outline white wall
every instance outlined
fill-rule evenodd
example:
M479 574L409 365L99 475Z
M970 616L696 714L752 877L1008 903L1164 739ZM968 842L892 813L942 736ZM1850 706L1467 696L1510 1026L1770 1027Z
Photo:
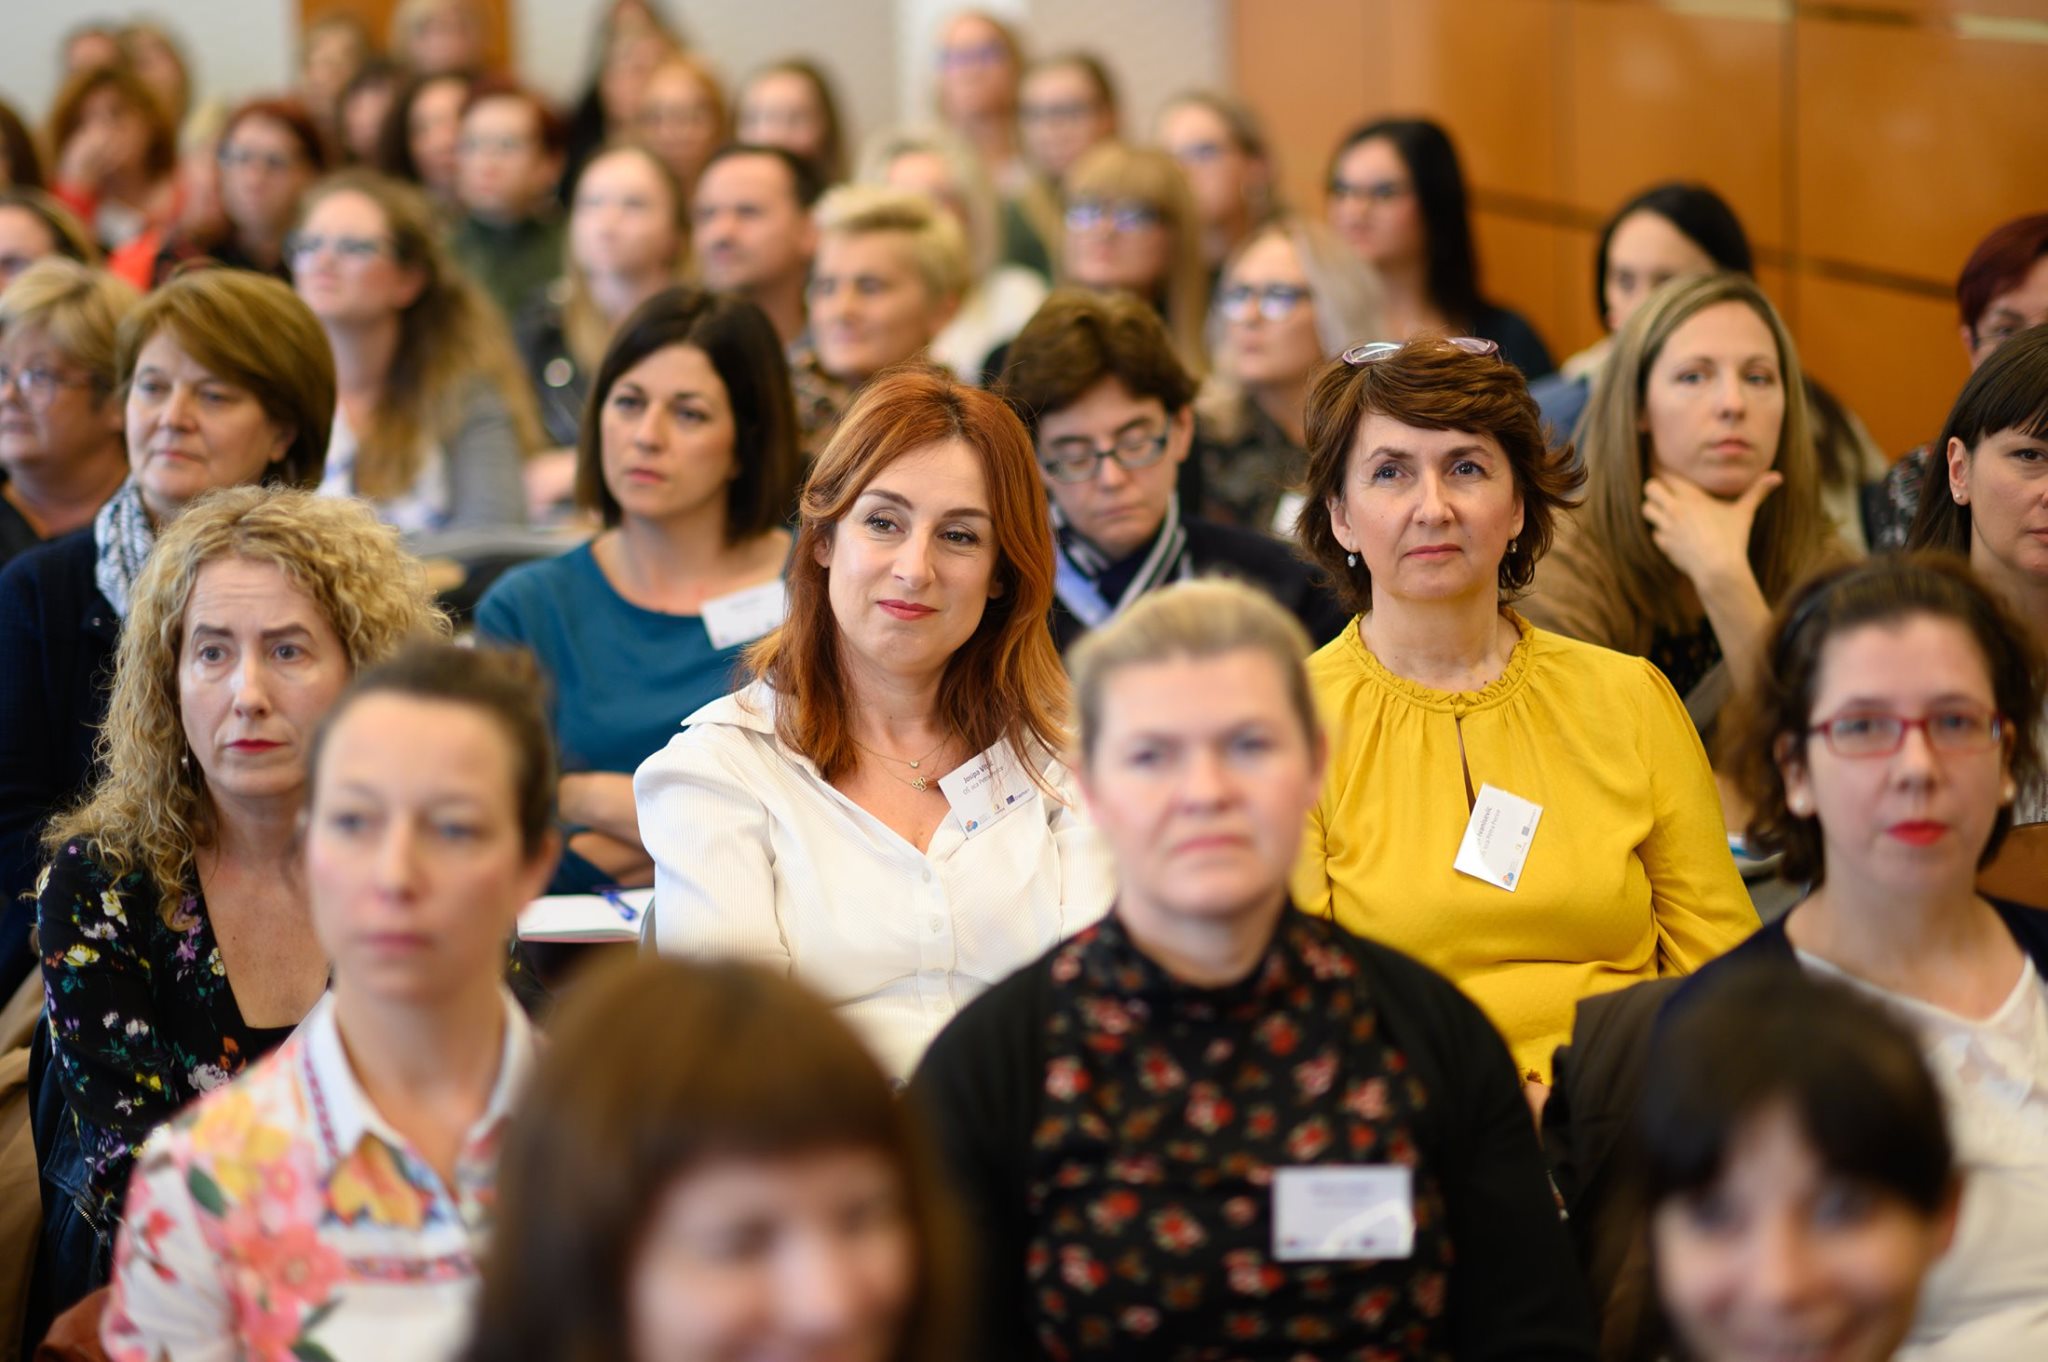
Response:
M283 87L294 67L297 19L295 0L160 0L144 5L104 3L99 0L0 0L0 95L33 125L40 126L62 80L61 42L65 33L89 20L123 22L146 15L166 21L182 41L193 69L195 91L202 95L218 95L231 100Z

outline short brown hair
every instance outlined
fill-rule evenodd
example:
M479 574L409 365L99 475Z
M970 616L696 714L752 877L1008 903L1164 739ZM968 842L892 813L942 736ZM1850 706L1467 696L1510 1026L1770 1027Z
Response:
M1115 377L1138 399L1158 399L1171 416L1187 406L1196 393L1196 383L1181 361L1163 322L1155 311L1133 295L1067 287L1054 290L1012 342L997 390L1010 404L1035 439L1040 419L1070 406L1105 377Z
M644 956L589 981L567 1000L504 1142L496 1224L483 1266L476 1331L461 1362L567 1362L628 1357L631 1319L626 1287L666 1191L725 1160L770 1159L844 1150L872 1151L884 1158L903 1183L918 1278L904 1336L889 1362L936 1362L958 1356L963 1258L956 1213L939 1178L937 1157L913 1108L896 1099L874 1058L828 1006L793 982L748 965ZM620 1036L670 1036L653 1047L618 1044Z
M284 455L264 472L264 484L314 489L321 483L336 403L337 381L333 356L326 334L306 304L283 282L250 271L210 267L182 273L148 295L122 323L118 349L118 382L124 391L131 381L141 350L158 331L168 329L190 357L220 379L248 389L272 421L292 429L294 435Z
M1498 566L1498 585L1505 594L1528 587L1538 562L1551 545L1559 513L1573 509L1585 476L1567 445L1552 449L1545 439L1541 418L1520 371L1497 354L1476 355L1432 337L1422 337L1379 359L1354 365L1340 359L1325 367L1314 383L1307 402L1305 432L1309 455L1304 504L1295 523L1301 548L1329 579L1345 608L1358 615L1371 610L1371 576L1366 564L1347 565L1347 551L1336 539L1329 508L1342 497L1360 421L1368 414L1382 415L1411 427L1472 433L1495 439L1506 454L1522 504L1524 525Z
M479 104L495 99L511 100L525 104L533 116L536 144L543 157L561 157L566 151L567 127L561 115L551 103L537 92L508 75L490 74L481 77L471 84L461 107L461 117L464 121Z
M883 373L863 388L811 469L800 502L800 525L788 567L789 608L783 626L747 650L746 665L777 691L776 726L781 741L813 761L828 781L852 768L857 759L836 621L829 600L826 568L818 561L858 497L882 470L904 455L953 439L965 443L979 458L989 501L1001 594L989 601L975 633L948 661L938 691L940 718L976 752L1003 740L1028 760L1034 744L1054 753L1064 751L1067 684L1047 623L1053 596L1053 553L1046 496L1028 435L1007 406L991 394L960 384L936 369L912 365Z
M91 68L77 73L64 84L55 102L50 119L49 143L53 161L61 162L64 149L81 126L86 100L103 88L113 88L142 117L149 131L144 156L145 171L154 178L169 175L176 165L176 129L160 98L126 64Z
M103 403L117 388L117 338L122 320L139 303L139 296L127 280L64 257L49 257L35 262L0 293L0 335L19 330L37 331L69 359L90 372L96 401Z
M2042 753L2035 727L2048 691L2048 666L2031 631L1959 561L1945 553L1927 552L1882 556L1822 572L1786 596L1772 621L1763 668L1752 696L1738 699L1733 719L1733 774L1738 789L1754 808L1746 836L1759 854L1783 852L1780 875L1788 881L1820 883L1825 879L1821 830L1817 818L1794 816L1788 808L1781 760L1803 761L1808 745L1823 653L1830 640L1860 627L1890 624L1919 615L1956 622L1972 635L1991 681L1995 706L2006 723L2009 770L2022 789L2034 788L2042 778ZM2001 807L1979 865L1992 860L2012 825L2012 807Z

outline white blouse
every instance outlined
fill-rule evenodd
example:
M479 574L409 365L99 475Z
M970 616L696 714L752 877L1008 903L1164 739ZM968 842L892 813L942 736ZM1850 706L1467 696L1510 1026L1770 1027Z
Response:
M1107 850L1083 815L1066 768L1049 757L1040 769L1059 801L1027 783L1014 808L971 834L957 812L949 812L923 853L827 782L812 761L784 746L774 731L774 693L758 681L691 714L682 732L640 767L633 781L642 840L656 864L655 943L664 952L749 961L784 970L837 1006L894 1078L908 1078L932 1038L980 992L1103 915L1113 898L1114 878Z
M1982 1020L1966 1018L1917 999L1874 987L1808 953L1799 952L1800 963L1816 974L1847 982L1885 1003L1920 1036L1930 1069L1943 1093L1964 1189L1955 1241L1927 1278L1912 1331L1896 1362L2035 1362L2048 1357L2048 987L2029 958L2014 989L1995 1012Z

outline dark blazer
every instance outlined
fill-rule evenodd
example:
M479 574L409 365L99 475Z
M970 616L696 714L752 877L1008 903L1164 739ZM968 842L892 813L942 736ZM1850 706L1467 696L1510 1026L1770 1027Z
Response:
M1331 593L1318 582L1316 570L1297 556L1289 545L1264 533L1192 518L1181 522L1188 541L1185 552L1197 575L1233 577L1260 588L1297 617L1311 637L1313 646L1319 647L1341 632L1350 620ZM1089 628L1056 598L1049 619L1055 643L1062 656Z
M92 776L92 744L105 715L121 621L94 581L97 549L90 526L21 553L0 572L0 995L9 995L35 965L26 945L36 910L31 896L43 859L38 840L48 817L84 796Z

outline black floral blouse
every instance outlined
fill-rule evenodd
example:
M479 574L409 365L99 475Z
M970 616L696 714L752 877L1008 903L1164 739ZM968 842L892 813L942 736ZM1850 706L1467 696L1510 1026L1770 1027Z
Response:
M153 879L140 869L114 880L81 843L66 844L46 872L38 892L38 934L55 1065L83 1151L87 1180L83 1193L108 1226L117 1219L135 1146L194 1097L223 1085L286 1038L293 1028L250 1028L239 1012L204 905L195 887L166 922Z
M1663 674L1682 700L1688 697L1713 668L1723 660L1723 651L1710 621L1703 617L1696 628L1683 634L1673 634L1660 629L1653 637L1647 657Z

